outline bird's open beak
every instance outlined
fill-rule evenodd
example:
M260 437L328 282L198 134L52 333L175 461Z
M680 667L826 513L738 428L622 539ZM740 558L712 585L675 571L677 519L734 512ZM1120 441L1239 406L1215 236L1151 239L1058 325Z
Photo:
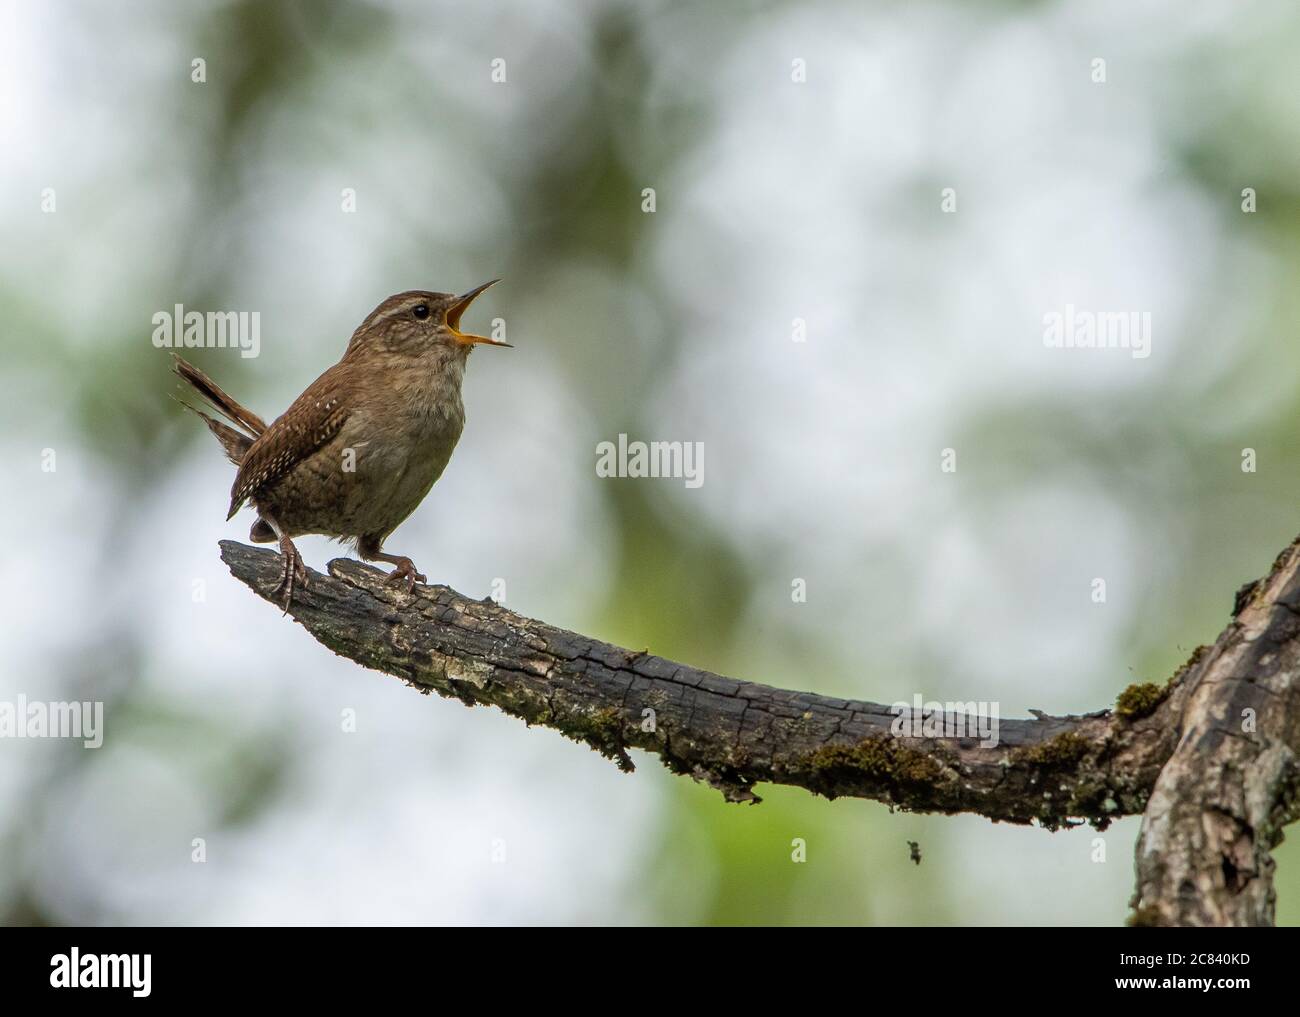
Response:
M477 296L499 280L494 279L470 290L456 298L446 313L446 322L448 327L459 342L467 346L475 344L484 344L509 347L510 344L484 336L461 332L459 327L461 316Z

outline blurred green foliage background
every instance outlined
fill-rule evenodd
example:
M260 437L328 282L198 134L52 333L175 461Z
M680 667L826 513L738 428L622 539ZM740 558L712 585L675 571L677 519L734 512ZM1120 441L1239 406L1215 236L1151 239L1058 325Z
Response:
M1125 918L1137 821L1054 834L764 788L762 806L740 808L640 757L633 777L554 734L415 694L336 659L226 576L214 546L252 521L223 522L230 471L210 437L176 406L166 353L151 344L152 314L173 307L260 311L262 355L202 350L193 359L268 418L339 356L352 329L383 296L412 287L457 291L500 275L471 322L502 318L516 349L475 353L465 388L470 421L456 458L426 503L389 543L439 580L480 597L500 578L516 611L733 676L872 700L993 699L1007 716L1102 709L1131 680L1162 680L1226 622L1236 587L1260 575L1300 528L1300 284L1299 18L1294 3L752 3L145 3L128 7L15 0L3 6L3 361L5 663L0 696L106 701L106 743L0 742L0 915L7 924L76 922L1119 923ZM1045 348L1042 316L1065 306L1152 312L1152 355ZM596 477L594 447L618 436L705 442L706 484ZM1278 850L1279 921L1300 922L1300 859L1294 839ZM307 561L319 569L338 548L306 540ZM940 472L942 449L956 449L958 472Z

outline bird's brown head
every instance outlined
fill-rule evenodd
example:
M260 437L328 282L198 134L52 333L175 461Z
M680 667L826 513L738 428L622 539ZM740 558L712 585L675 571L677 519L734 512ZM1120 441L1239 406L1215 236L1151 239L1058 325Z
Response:
M371 352L384 352L415 356L434 351L464 356L477 344L507 347L511 344L461 330L461 318L474 299L498 280L492 280L458 295L423 291L407 291L387 298L369 315L353 334L344 358Z

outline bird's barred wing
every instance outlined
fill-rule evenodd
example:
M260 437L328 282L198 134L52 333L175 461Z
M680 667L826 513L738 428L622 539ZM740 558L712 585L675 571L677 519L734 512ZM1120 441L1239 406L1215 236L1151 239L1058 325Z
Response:
M331 371L323 375L303 392L284 414L275 420L254 442L243 459L231 490L231 501L228 518L232 517L246 500L273 483L334 438L350 414L350 401L347 396L348 386Z

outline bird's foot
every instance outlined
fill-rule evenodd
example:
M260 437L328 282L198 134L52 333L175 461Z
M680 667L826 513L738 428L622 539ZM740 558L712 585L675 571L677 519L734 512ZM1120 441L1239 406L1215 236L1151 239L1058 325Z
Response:
M283 594L283 603L284 613L287 614L295 587L299 585L304 588L308 585L308 575L303 559L288 536L281 536L279 542L283 563L281 575L278 583L272 592L277 596Z
M402 556L393 556L390 560L396 567L386 580L387 585L397 585L404 582L408 594L412 593L416 582L427 583L427 577L417 571L412 560Z

